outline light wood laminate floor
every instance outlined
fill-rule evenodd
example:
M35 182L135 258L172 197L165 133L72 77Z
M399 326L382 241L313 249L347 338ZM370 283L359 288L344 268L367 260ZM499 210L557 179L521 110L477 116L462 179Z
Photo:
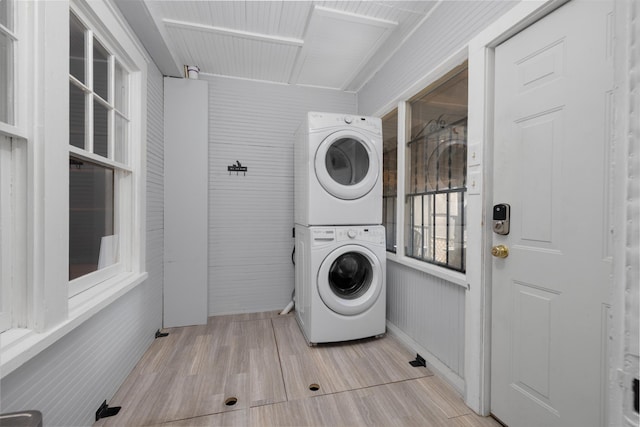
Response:
M449 385L424 367L412 367L408 362L416 357L392 336L308 347L292 314L280 317L277 312L252 314L210 317L207 325L167 329L168 337L156 339L113 398L108 402L110 407L123 406L119 414L96 422L95 427L128 426L345 426L500 427L494 419L476 416Z

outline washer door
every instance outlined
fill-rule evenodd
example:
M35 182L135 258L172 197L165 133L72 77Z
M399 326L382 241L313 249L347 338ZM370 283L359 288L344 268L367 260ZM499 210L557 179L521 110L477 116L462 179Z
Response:
M333 196L341 199L350 200L361 198L370 192L376 184L379 174L379 159L372 141L357 132L344 130L330 134L319 146L315 155L315 170L317 178L324 189Z
M373 252L365 247L357 245L346 245L338 248L329 254L323 261L318 272L317 285L320 296L325 305L338 314L347 315L356 315L369 309L376 301L383 287L382 267L380 262Z

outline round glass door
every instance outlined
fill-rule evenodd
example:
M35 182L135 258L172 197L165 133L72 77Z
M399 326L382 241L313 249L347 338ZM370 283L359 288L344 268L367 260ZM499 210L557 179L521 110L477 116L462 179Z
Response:
M315 160L316 175L320 183L325 190L336 197L349 200L360 198L367 194L376 184L379 174L379 165L378 156L371 141L364 137L352 131L340 131L330 135L320 145L316 153Z
M354 299L360 297L368 290L371 285L372 273L372 268L371 264L365 256L356 252L349 252L339 256L331 265L328 276L329 285L333 292L342 298L349 299Z
M318 290L321 298L328 307L339 314L348 315L354 315L364 312L374 304L380 294L383 284L380 260L369 249L358 245L345 245L335 250L327 256L321 265L318 274Z

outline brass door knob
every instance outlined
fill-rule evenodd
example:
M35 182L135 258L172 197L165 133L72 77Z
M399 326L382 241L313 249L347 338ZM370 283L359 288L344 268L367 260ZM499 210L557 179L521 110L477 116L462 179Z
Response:
M498 246L493 246L491 252L494 257L500 258L504 258L508 257L509 253L509 252L508 248L504 245L496 245Z

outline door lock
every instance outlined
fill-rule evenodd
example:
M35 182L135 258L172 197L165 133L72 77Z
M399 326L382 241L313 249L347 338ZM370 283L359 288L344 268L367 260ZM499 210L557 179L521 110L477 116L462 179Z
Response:
M510 230L510 205L506 204L496 204L493 208L493 229L494 233L501 235L508 235Z
M491 252L494 257L500 258L504 258L508 257L509 253L508 247L505 247L507 246L500 244L502 245L493 246Z

